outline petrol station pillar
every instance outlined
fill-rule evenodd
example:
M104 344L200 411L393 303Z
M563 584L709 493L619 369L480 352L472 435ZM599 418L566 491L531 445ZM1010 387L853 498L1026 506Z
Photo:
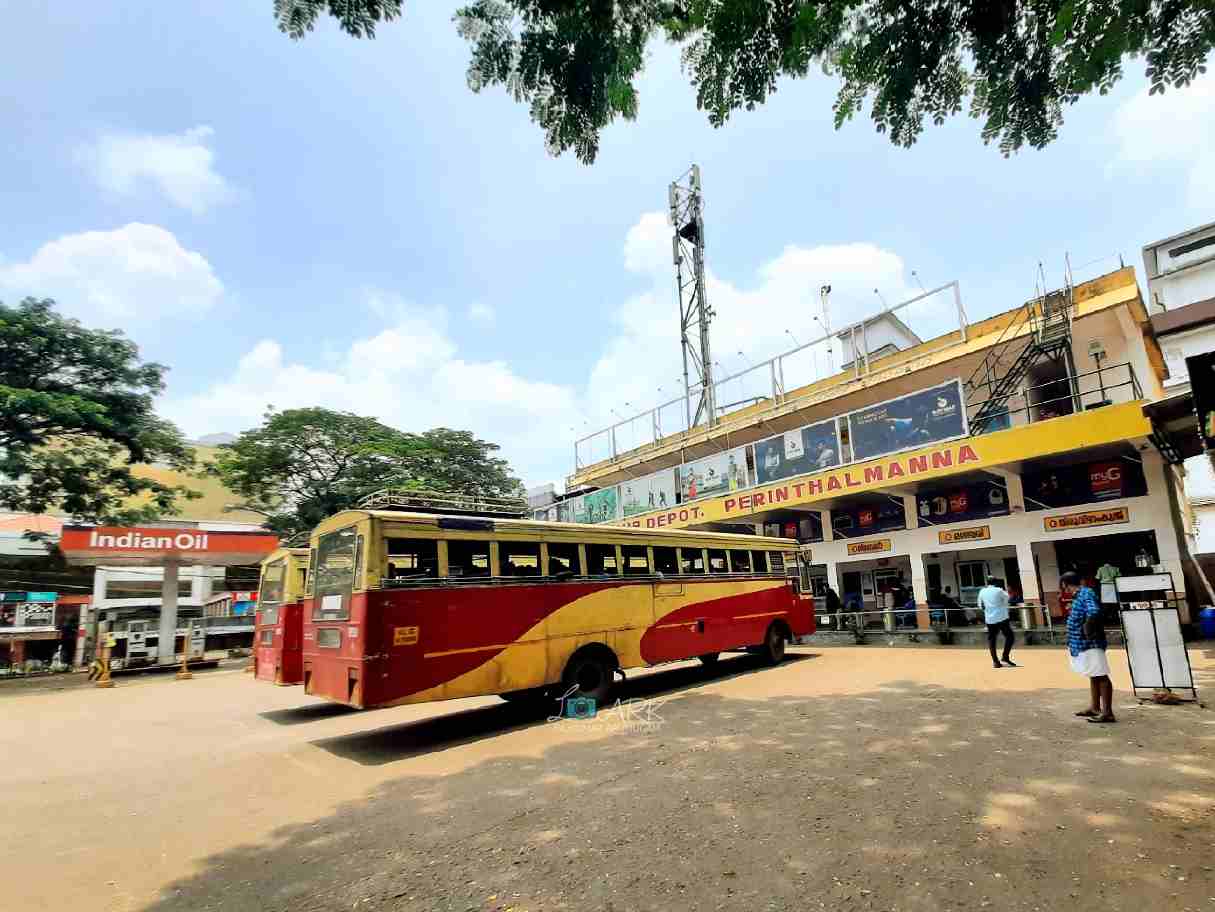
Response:
M158 665L175 665L175 646L178 610L179 568L177 563L167 560L163 568L162 591L162 602L159 629L158 650ZM188 652L188 643L184 647Z

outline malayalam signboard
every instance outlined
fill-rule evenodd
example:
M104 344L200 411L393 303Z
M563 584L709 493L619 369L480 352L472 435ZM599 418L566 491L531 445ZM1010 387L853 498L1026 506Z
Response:
M870 541L856 542L850 542L847 546L847 553L850 555L863 555L887 552L892 550L892 540L888 539L879 539Z
M853 459L860 461L914 447L920 447L964 436L967 432L967 423L960 379L954 380L892 400L852 412L847 416Z
M966 542L991 540L991 527L987 525L982 526L958 528L938 532L938 543L942 545Z
M840 464L840 449L835 418L826 421L794 430L757 442L754 446L757 481L761 484L831 468Z
M1045 531L1050 532L1066 531L1104 525L1128 523L1130 519L1128 507L1119 507L1112 509L1091 511L1044 517L1044 525Z
M731 492L748 486L745 448L741 447L706 457L678 466L681 502L691 501L702 497Z
M655 510L666 509L676 504L676 473L674 469L666 469L647 476L623 482L619 485L622 516L627 517Z

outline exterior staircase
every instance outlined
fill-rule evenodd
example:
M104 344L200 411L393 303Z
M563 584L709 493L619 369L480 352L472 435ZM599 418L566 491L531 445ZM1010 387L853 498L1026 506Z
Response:
M1070 349L1074 301L1071 281L1062 289L1044 294L1027 302L1001 334L997 342L986 354L965 385L968 407L974 409L970 418L970 432L976 435L1004 426L1000 420L1009 414L1008 402L1022 390L1023 382L1031 368L1045 359L1062 360Z

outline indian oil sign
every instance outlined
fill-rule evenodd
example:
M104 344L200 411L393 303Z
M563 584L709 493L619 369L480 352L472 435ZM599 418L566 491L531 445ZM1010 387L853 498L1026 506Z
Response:
M261 532L215 531L192 528L150 527L64 526L61 534L60 548L72 563L112 560L129 563L153 561L158 558L170 557L179 562L224 564L257 562L278 547L278 536Z

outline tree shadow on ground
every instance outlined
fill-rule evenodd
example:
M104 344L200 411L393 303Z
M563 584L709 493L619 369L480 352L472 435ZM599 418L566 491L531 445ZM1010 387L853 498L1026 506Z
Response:
M311 742L316 746L364 765L379 765L499 735L508 731L546 724L549 716L559 713L561 704L555 699L530 703L504 703L479 707ZM615 688L612 699L624 702L642 700L662 695L669 696L692 687L766 671L768 667L751 656L741 655L720 660L711 666L690 665L628 679ZM816 658L816 653L789 654L787 660L790 664Z
M747 700L694 689L672 695L656 724L608 729L573 720L557 723L566 737L530 756L500 756L439 776L404 773L330 815L280 828L259 844L238 846L202 861L198 873L168 886L150 910L570 909L860 909L926 912L943 909L1122 910L1208 908L1215 884L1208 870L1213 818L1215 716L1195 706L1141 706L1118 693L1119 726L1089 725L1071 714L1086 697L1081 691L980 692L896 681L863 693ZM457 744L498 730L475 710L438 721L433 744ZM402 745L334 749L334 743L357 744L352 737L328 740L327 750L352 759L351 772ZM774 690L793 680L777 670Z

